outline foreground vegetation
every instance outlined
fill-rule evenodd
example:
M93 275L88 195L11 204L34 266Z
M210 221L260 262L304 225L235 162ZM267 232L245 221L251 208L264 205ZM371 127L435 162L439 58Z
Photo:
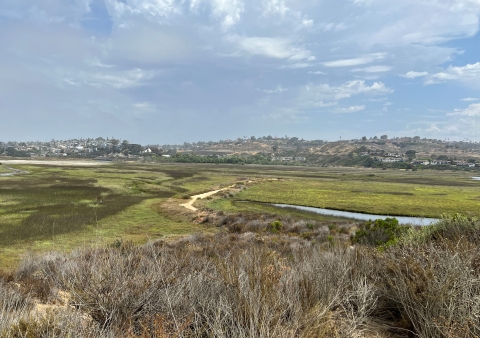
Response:
M290 235L277 225L245 229L234 227L216 235L195 235L173 242L157 241L141 246L119 242L104 247L79 249L70 254L54 253L25 259L15 273L4 274L0 282L0 337L301 337L474 337L480 335L480 270L479 265L480 221L460 216L444 218L438 225L405 232L391 245L379 249L369 245L348 246L348 241L328 241L328 232L318 233L315 241Z

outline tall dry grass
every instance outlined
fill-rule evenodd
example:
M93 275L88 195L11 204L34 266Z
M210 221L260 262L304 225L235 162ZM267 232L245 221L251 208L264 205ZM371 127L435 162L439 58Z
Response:
M398 337L475 337L480 335L480 251L476 235L480 228L478 220L446 218L438 227L407 234L410 238L380 250L367 246L349 247L346 242L320 243L286 234L265 232L225 233L212 236L194 235L173 243L160 241L141 246L120 242L109 247L79 250L69 254L51 254L41 257L27 258L16 274L15 283L31 285L18 291L22 297L38 298L43 293L45 302L54 302L59 289L70 294L69 306L40 320L25 316L23 322L13 319L0 321L0 337L30 337L70 336L83 337ZM3 314L18 311L3 307ZM31 278L42 278L42 283L34 282ZM456 227L447 231L449 221Z

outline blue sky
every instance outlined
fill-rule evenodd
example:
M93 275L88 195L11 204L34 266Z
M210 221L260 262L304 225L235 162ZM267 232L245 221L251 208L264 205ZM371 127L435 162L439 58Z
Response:
M270 135L332 140L381 135L480 140L480 37L479 31L480 0L411 0L395 1L373 0L46 0L1 0L0 8L0 140L42 140L82 137L112 136L138 143L166 143Z

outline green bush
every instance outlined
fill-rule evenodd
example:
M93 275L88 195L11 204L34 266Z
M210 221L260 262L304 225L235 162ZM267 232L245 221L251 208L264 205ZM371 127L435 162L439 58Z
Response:
M453 215L442 215L441 219L436 223L429 226L423 227L417 231L411 231L404 239L405 242L418 242L423 243L438 242L446 240L456 241L463 239L471 243L480 244L480 220L475 217L468 217L458 213Z
M269 224L269 228L271 232L276 233L280 232L283 228L283 225L281 221L279 220L275 220L277 221L272 222Z
M359 230L357 230L353 238L353 242L361 244L377 246L394 243L399 237L407 232L409 228L408 226L400 226L396 218L386 218L385 220L379 219L373 221L369 221L362 225L361 225Z

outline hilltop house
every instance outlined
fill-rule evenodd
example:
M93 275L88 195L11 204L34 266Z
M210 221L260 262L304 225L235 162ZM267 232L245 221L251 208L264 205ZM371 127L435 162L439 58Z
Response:
M383 162L388 163L403 162L403 159L398 157L387 157L383 158L380 158L380 161Z
M432 160L430 163L430 165L450 165L451 163L451 161L441 160Z
M411 162L411 164L415 164L419 165L417 164L424 165L428 165L431 163L427 160L415 160Z

